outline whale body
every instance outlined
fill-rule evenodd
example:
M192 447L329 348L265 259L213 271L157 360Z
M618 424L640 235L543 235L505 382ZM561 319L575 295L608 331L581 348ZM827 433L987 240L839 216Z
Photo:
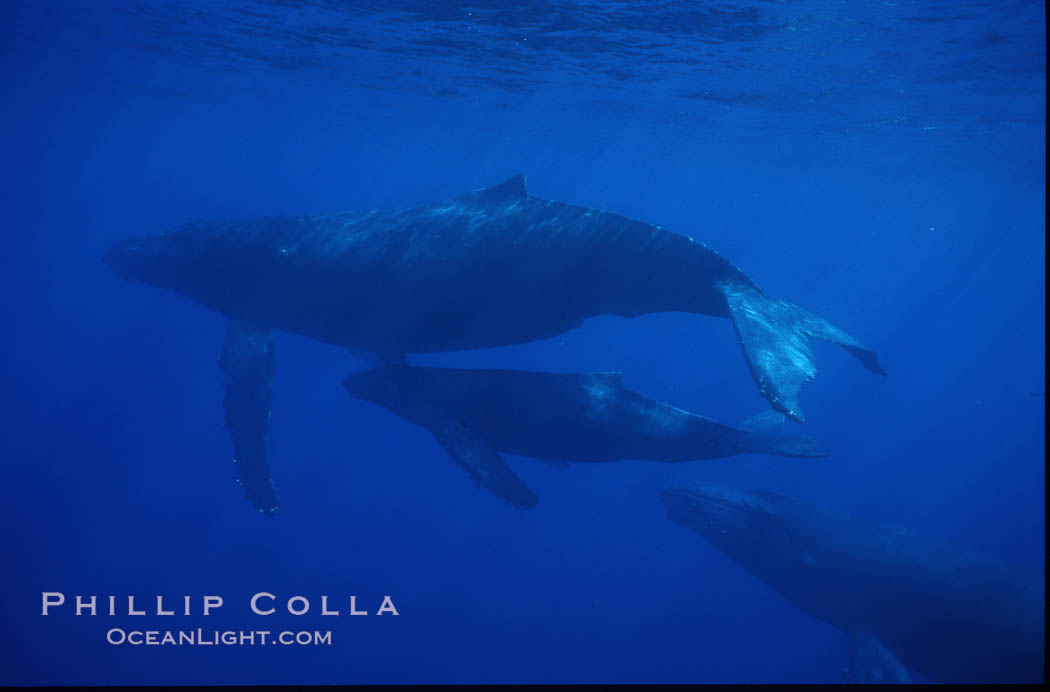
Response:
M536 495L519 480L500 456L500 452L558 462L608 462L626 459L674 462L727 457L746 452L795 457L821 457L827 454L812 438L778 433L774 421L751 422L748 429L735 428L643 396L624 387L619 373L554 373L511 370L435 368L392 364L348 375L343 384L352 396L383 406L405 420L431 430L455 464L466 470L474 481L515 506L528 507L537 504Z
M993 558L907 529L865 520L831 508L811 504L771 492L696 485L664 489L661 496L669 517L695 532L805 612L851 635L848 679L859 682L908 682L905 666L943 683L1042 683L1044 674L1044 584L1018 573Z
M273 356L270 331L276 328L376 356L383 361L402 362L406 354L501 346L550 337L578 327L589 317L608 314L630 317L653 312L676 311L732 318L754 380L773 408L796 420L804 420L797 398L800 387L817 373L807 337L814 336L840 344L870 370L883 373L875 354L838 328L796 306L765 295L749 277L717 253L690 238L608 212L533 197L526 192L524 176L518 174L504 183L433 204L402 210L377 210L312 217L271 217L189 223L169 233L125 240L112 247L103 259L118 276L173 290L229 317L237 324L228 330L225 351L246 355L242 361L257 364ZM268 460L252 457L266 448L248 438L266 439L260 424L238 426L242 449L255 451L237 458L246 488L264 489L269 481L244 470L268 468ZM266 377L266 367L237 371L235 358L223 369L226 378L268 397L269 387L246 385L254 377ZM227 419L259 421L259 416L240 416L234 409L244 404L254 411L270 410L268 398L249 403L245 396L227 397ZM276 500L267 492L252 501L262 510L272 509ZM249 349L270 348L248 359Z

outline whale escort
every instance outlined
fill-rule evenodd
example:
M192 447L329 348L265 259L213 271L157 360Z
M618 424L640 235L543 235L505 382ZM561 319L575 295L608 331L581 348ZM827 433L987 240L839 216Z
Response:
M783 415L768 410L737 429L643 396L624 387L619 373L553 373L510 370L437 368L390 364L351 374L343 382L350 395L385 407L406 421L427 428L446 451L450 460L467 472L474 482L517 507L531 507L538 502L536 495L509 469L500 452L557 462L608 462L626 459L671 462L728 457L742 453L760 453L793 457L819 457L828 455L812 438L778 432Z
M664 489L662 499L670 519L698 534L809 615L830 623L850 635L850 662L846 679L858 682L909 682L908 668L943 683L1040 683L1044 676L1044 584L1017 573L995 559L907 529L869 521L835 510L769 492L697 485Z
M190 223L168 233L117 242L103 258L117 276L175 291L231 318L220 363L227 384L226 416L246 493L260 511L276 511L265 443L272 392L273 328L370 354L384 362L403 362L406 354L492 347L551 337L580 326L587 318L607 314L629 317L655 312L676 311L731 318L753 377L771 407L800 422L804 417L797 399L799 388L817 374L807 336L840 344L872 372L883 373L875 354L838 328L792 304L766 295L749 277L718 254L693 239L609 212L532 197L520 173L501 184L433 204L399 210L354 212L314 217L270 217Z

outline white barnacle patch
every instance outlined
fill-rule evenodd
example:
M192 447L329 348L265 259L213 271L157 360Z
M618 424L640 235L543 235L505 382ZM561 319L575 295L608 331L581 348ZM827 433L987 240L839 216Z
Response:
M586 408L588 417L594 419L603 419L608 418L612 415L615 392L607 383L597 380L592 380L585 388L587 395L587 399Z

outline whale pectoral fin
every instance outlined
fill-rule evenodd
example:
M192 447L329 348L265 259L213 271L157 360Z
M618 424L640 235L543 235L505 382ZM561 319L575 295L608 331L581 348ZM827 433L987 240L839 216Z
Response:
M444 448L453 463L465 470L478 487L484 487L514 506L526 508L537 505L538 498L511 470L505 461L491 445L477 436L464 426L457 424L447 424L436 427L432 431L435 437Z
M234 460L238 470L238 482L243 487L247 498L258 511L275 515L280 509L271 478L268 455L269 418L271 409L275 355L273 336L271 330L244 320L231 318L228 323L226 339L218 365L224 374L225 396L224 401L225 421L234 449Z
M723 293L752 375L762 394L776 410L799 422L805 421L798 402L798 394L802 386L813 378L817 372L816 363L806 337L813 336L840 344L870 370L885 375L877 360L876 355L844 332L826 321L790 303L764 295L756 288L744 284L722 283L718 287Z
M850 632L850 655L849 666L844 672L844 677L847 682L865 684L909 684L913 682L906 668L896 655L864 631L855 630Z

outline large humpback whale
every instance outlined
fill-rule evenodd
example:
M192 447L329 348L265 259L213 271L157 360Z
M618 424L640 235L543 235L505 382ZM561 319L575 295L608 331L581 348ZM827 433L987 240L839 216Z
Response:
M645 397L624 387L618 373L554 373L508 370L436 368L391 364L347 376L343 383L352 396L383 406L407 421L429 429L444 448L452 462L464 469L476 483L514 505L526 507L536 504L537 496L516 477L498 453L502 452L559 462L606 462L627 459L673 462L726 457L749 452L794 457L819 457L827 454L811 437L781 434L764 422L741 430Z
M1044 674L1044 585L1020 575L988 556L953 546L914 531L861 519L840 511L803 502L771 492L696 486L665 489L661 495L669 517L696 532L805 612L830 623L851 635L849 679L860 682L903 682L908 680L903 664L938 681L974 683L1042 682Z
M354 212L316 217L273 217L191 223L166 234L126 240L112 247L103 259L118 276L171 289L232 318L224 351L242 356L223 360L227 383L235 382L243 395L226 398L228 420L239 421L241 478L259 509L274 509L277 503L261 470L269 467L265 455L265 432L259 412L269 411L269 369L261 365L274 357L270 330L274 327L397 362L410 353L491 347L547 338L577 327L588 317L607 314L631 317L653 312L678 311L732 318L752 376L773 408L801 422L803 415L796 399L801 386L815 375L816 367L806 336L814 336L840 344L872 371L882 373L874 353L831 324L793 305L764 294L748 276L712 250L690 238L611 213L532 197L526 192L524 175L517 175L503 183L434 204L404 210ZM240 416L241 405L256 413ZM250 391L262 397L249 404ZM251 364L242 373L237 363Z

